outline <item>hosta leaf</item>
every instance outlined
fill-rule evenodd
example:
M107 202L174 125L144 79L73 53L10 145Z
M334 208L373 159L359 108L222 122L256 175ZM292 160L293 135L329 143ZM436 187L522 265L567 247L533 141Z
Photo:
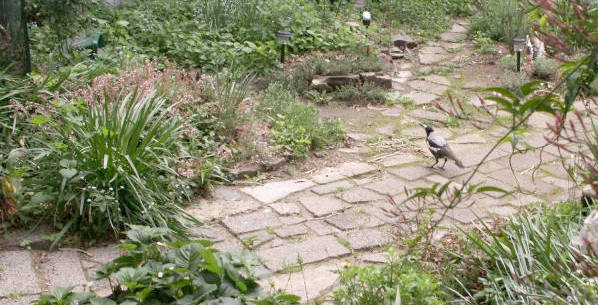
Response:
M59 170L59 173L66 179L70 179L75 176L78 172L76 169L68 168L67 169L63 169Z
M90 301L91 305L116 305L118 304L114 301L109 299L101 298L92 298Z

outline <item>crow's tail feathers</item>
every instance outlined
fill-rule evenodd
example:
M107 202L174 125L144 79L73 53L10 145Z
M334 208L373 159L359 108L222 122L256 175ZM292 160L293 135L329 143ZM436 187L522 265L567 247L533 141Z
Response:
M460 160L455 158L454 160L455 160L456 165L460 168L464 168L464 167L461 161Z

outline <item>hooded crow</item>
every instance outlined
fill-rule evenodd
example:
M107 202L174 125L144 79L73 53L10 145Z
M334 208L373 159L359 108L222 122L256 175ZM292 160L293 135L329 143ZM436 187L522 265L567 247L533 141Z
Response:
M460 160L456 157L454 153L448 145L445 139L439 135L435 133L433 128L422 123L419 124L425 129L427 135L426 138L428 147L430 151L434 157L436 162L430 167L434 167L438 163L440 159L444 158L444 162L441 169L443 169L448 159L455 161L456 165L461 168L464 167Z

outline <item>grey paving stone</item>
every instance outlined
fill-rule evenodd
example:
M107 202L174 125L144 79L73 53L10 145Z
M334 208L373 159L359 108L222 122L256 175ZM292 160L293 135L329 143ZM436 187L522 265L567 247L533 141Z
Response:
M447 216L463 224L468 224L478 220L478 217L483 217L484 215L483 213L474 211L472 209L466 208L454 208L456 209L452 209L447 212ZM441 213L443 212L438 212Z
M396 166L415 162L419 160L419 158L418 157L414 155L409 153L405 153L405 154L394 155L384 158L379 161L384 167L392 167Z
M419 62L423 65L429 65L437 63L444 60L447 56L446 54L434 53L419 53L418 56Z
M33 295L31 296L23 296L16 298L10 298L0 299L0 304L7 305L30 305L35 301L39 300L39 295Z
M258 231L256 232L249 233L243 234L238 236L241 241L250 249L254 249L270 241L276 237L272 234L266 231Z
M400 78L408 78L414 75L412 73L410 70L400 70L402 71L398 71L397 76Z
M342 175L346 177L350 177L357 176L372 172L378 169L377 168L377 167L373 165L367 163L361 162L350 162L342 164L338 167Z
M336 265L323 265L321 266L310 266L305 268L300 272L280 274L270 278L266 279L260 281L261 286L273 292L277 289L281 289L287 292L301 297L305 304L312 304L312 301L322 296L333 288L341 274L338 273L339 269Z
M225 252L239 251L244 249L242 245L241 245L236 241L231 239L227 239L227 240L220 242L215 243L213 246L216 249L220 251Z
M117 245L108 245L110 246L98 247L93 247L85 250L85 254L80 255L81 259L86 261L95 263L101 265L105 264L121 256L121 250L115 247Z
M336 182L318 186L312 188L311 191L319 195L323 195L334 192L346 190L354 185L351 182L346 180L341 180L343 181L338 181Z
M347 202L352 204L368 202L383 199L384 197L369 190L361 187L357 187L341 193L336 195L339 198Z
M450 42L459 42L464 40L468 36L464 33L456 32L445 32L440 35L440 38L445 41Z
M363 227L375 227L384 224L382 221L377 218L367 214L363 213L358 213L353 211L350 211L342 213L329 217L325 221L332 225L341 230L346 230L358 228Z
M375 191L381 194L389 195L393 196L405 191L404 188L407 184L402 181L389 175L380 180L364 187L366 188Z
M303 235L308 233L308 229L302 224L296 224L298 225L286 226L285 226L275 230L275 234L281 238L286 238L299 235Z
M321 217L346 208L349 206L340 200L336 198L328 196L311 196L309 197L303 197L299 199L305 208L317 217Z
M322 236L323 235L327 235L333 233L338 232L338 230L324 223L323 221L319 220L315 220L313 221L309 221L304 224L308 227L318 235Z
M230 201L238 201L243 200L243 196L241 193L234 189L229 187L223 186L217 186L214 191L214 197L225 200Z
M300 208L297 204L293 203L279 202L281 203L275 203L270 205L278 214L282 216L286 216L300 213Z
M456 23L451 27L450 32L459 33L467 33L467 28L457 23Z
M498 216L503 217L507 217L512 216L518 213L518 210L514 209L513 207L507 206L498 206L496 207L492 207L488 209L488 213Z
M387 203L382 203L384 204L369 205L362 207L362 211L383 221L387 223L392 224L396 223L400 219L394 215L390 214L389 211L394 211L398 210L391 205Z
M259 203L253 200L232 201L216 200L202 200L184 209L190 214L199 220L206 222L221 219L221 218L257 209L261 206Z
M55 252L46 252L41 264L39 267L41 271L45 276L51 286L58 286L62 287L77 286L74 291L81 291L80 285L86 283L86 281L80 260L76 251L57 251Z
M280 221L285 225L292 225L304 222L306 221L306 219L302 217L298 216L288 216L284 217L280 217Z
M405 93L404 97L412 99L414 101L415 105L421 105L428 104L439 98L439 96L435 94L431 94L426 92L417 91L413 91L406 94Z
M401 107L392 107L382 112L382 115L386 116L395 117L401 117L405 110Z
M376 133L381 134L379 135L391 137L393 136L395 131L395 127L392 125L387 125L377 128L376 129Z
M444 122L449 118L446 114L438 112L433 112L421 109L415 109L417 110L410 111L409 114L412 117L425 120L428 120L440 122Z
M439 84L446 86L450 86L451 84L450 80L447 77L439 75L433 74L431 75L426 76L423 78L427 81Z
M419 91L431 93L438 95L441 95L449 88L446 86L435 83L423 80L414 80L407 83L410 87Z
M312 175L310 179L320 184L324 184L332 182L346 178L340 171L338 168L335 168L329 167L320 170L313 175Z
M388 261L386 257L384 252L379 252L381 253L367 253L361 256L359 256L359 260L365 263L373 263L378 264L385 263Z
M222 220L223 225L227 227L231 231L237 234L260 230L269 227L276 227L282 224L273 214L273 213L267 210L262 210L252 213L229 217Z
M541 199L532 195L523 195L519 194L515 196L515 198L508 202L512 206L513 206L517 208L525 206L531 203L541 202L545 201Z
M200 238L209 240L213 242L223 241L226 237L228 237L225 231L226 230L219 226L209 225L203 225L203 226L195 228L192 229L192 233L196 235Z
M327 259L349 254L349 250L341 245L333 236L328 235L311 239L297 243L293 243L274 248L260 250L256 253L264 262L269 269L276 272L281 270L288 266L292 266L297 264L298 258L305 264L313 263Z
M536 112L530 116L527 122L527 124L528 124L533 127L539 129L543 129L547 128L547 123L554 125L554 121L555 121L554 117L551 116L543 113L537 112Z
M480 99L480 96L474 96L470 98L469 102L472 106L477 107L479 108L485 106L490 109L489 110L494 106L496 105L496 102L492 100L486 99L482 97L482 99ZM483 104L482 102L483 100Z
M578 185L570 179L563 179L550 176L548 176L543 178L542 177L542 181L555 187L566 189L572 188Z
M396 169L390 170L390 174L391 173L403 179L411 181L422 178L429 175L433 173L429 168L420 166L413 166L411 167L407 167Z
M0 297L7 296L14 293L33 294L41 292L36 274L33 267L33 263L30 251L2 251L0 254L0 269L2 270L0 273Z
M277 182L273 182L267 183L261 186L255 187L247 187L240 189L244 192L250 195L260 201L264 203L271 203L283 198L291 194L308 188L314 185L312 181L304 179L298 179L294 180L290 180Z
M471 167L478 164L486 155L490 151L491 147L490 145L464 145L458 149L453 145L453 150L460 159L465 167ZM509 153L499 148L494 150L490 155L485 161L491 161L507 155Z
M364 229L355 231L339 233L339 237L347 241L353 250L360 250L373 248L382 246L393 241L393 236L388 233L373 229Z
M478 134L468 134L461 136L450 142L458 144L482 144L486 143L486 139Z
M419 51L420 54L446 54L446 50L439 46L423 46Z

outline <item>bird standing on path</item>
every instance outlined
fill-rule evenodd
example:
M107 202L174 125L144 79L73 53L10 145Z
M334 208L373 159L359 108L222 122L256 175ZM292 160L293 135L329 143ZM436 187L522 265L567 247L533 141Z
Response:
M432 168L438 163L440 159L444 158L444 162L441 168L439 169L443 169L448 159L455 161L456 165L461 168L464 167L461 161L456 157L454 153L448 145L445 139L439 135L435 133L433 128L422 123L419 124L425 129L427 135L426 138L428 147L430 151L434 157L436 162L430 167Z

